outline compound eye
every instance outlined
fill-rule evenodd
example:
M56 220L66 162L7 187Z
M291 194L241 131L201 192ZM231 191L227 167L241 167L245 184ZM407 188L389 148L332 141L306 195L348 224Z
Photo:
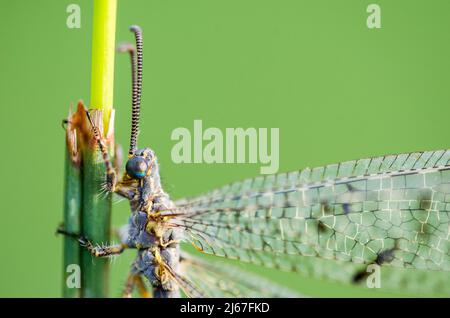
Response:
M144 158L140 157L133 157L127 161L126 167L126 171L130 177L138 179L144 178L145 177L147 172L148 166Z

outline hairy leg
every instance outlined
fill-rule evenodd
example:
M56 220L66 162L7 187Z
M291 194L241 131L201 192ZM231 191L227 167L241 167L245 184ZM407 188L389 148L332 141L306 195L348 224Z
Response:
M148 291L142 278L140 275L136 275L135 278L135 283L137 287L139 293L142 298L151 298L151 293Z
M57 234L62 234L74 238L79 242L81 246L85 247L93 256L98 257L107 257L113 255L121 254L128 246L122 243L117 245L105 246L94 246L88 239L81 235L77 233L69 232L65 230L60 226L57 230Z
M135 274L131 272L130 272L125 283L124 289L122 293L122 298L132 298L132 293L134 288L135 282Z
M149 298L152 296L151 295L148 291L140 274L136 273L132 270L131 270L127 278L122 295L123 298L131 298L134 288L137 287L138 292L141 297L144 298Z

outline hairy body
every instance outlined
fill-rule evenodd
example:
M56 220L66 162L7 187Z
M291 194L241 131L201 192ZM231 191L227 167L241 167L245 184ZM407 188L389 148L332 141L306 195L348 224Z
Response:
M165 226L167 218L160 213L173 210L175 206L161 186L158 165L154 152L147 148L136 151L136 156L145 160L149 167L144 178L140 179L132 179L127 172L112 190L130 201L131 211L128 226L128 235L122 243L124 247L135 248L139 251L131 269L131 275L142 275L146 277L153 287L155 296L164 297L179 297L179 289L173 277L178 271L180 255L179 243L180 233L180 228L172 228Z

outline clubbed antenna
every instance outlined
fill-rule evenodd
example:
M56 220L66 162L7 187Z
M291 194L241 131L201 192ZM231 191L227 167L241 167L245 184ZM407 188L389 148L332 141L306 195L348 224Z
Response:
M142 32L140 27L134 25L130 27L130 31L134 32L136 43L136 53L132 52L131 54L132 58L132 75L133 79L132 106L132 117L131 130L130 143L129 156L133 156L137 148L137 137L139 130L139 124L140 110L142 87L142 73L143 47Z

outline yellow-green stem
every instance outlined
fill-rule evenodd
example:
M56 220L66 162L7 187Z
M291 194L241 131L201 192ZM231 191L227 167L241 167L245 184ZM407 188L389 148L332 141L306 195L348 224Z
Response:
M115 29L117 0L94 0L93 42L92 55L91 99L90 103L91 113L97 126L103 129L103 136L110 141L109 147L113 147L113 122L110 122L110 115L112 111L113 101L114 62L115 48ZM83 194L82 217L82 234L96 244L109 243L111 204L111 196L101 197L101 185L105 178L105 165L94 143L87 144L83 152ZM95 259L84 249L81 256L82 297L108 297L108 259Z
M90 108L97 109L103 109L104 132L108 131L110 113L113 106L114 65L115 49L115 40L116 18L117 0L94 0L93 35L91 77L91 95Z

